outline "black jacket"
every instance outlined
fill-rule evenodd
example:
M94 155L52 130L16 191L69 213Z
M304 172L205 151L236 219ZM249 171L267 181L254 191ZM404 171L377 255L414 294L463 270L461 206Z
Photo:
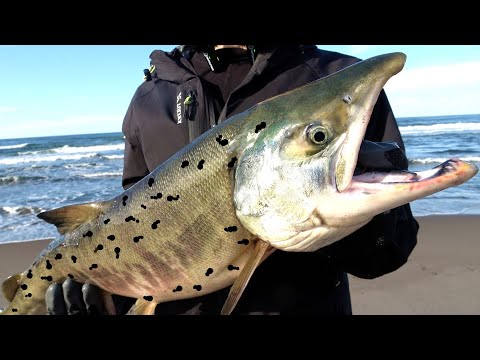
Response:
M360 59L338 53L321 50L313 46L256 47L254 62L244 79L225 101L218 89L207 80L210 72L209 65L205 59L205 70L198 65L194 68L191 62L198 61L203 54L196 47L178 47L171 52L155 51L151 54L152 78L139 86L126 113L123 125L125 148L123 186L127 188L155 169L160 164L195 138L219 122L250 107L263 100L323 77L354 63ZM255 272L233 314L255 313L308 314L351 314L351 308L346 272L362 278L374 278L395 270L404 264L416 244L418 225L412 214L408 204L376 217L369 223L349 236L331 245L312 253L291 253L276 251ZM403 148L403 143L393 114L386 96L382 90L373 112L366 134L365 139L373 141L395 141ZM157 307L157 314L203 313L210 314L219 313L229 289L223 290L197 298L161 304ZM189 106L183 105L184 100L188 95L193 100Z

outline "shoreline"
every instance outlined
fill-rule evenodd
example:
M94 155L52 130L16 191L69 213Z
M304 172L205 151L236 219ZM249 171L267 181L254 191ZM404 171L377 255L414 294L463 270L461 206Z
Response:
M349 275L353 311L354 315L372 315L389 314L393 315L464 314L480 314L480 215L428 215L430 216L415 216L420 225L417 244L406 264L396 271L372 280L362 279ZM52 239L32 239L27 241L16 241L0 243L0 283L9 276L27 269L39 253L49 244ZM6 301L1 294L0 299L0 307L6 306Z

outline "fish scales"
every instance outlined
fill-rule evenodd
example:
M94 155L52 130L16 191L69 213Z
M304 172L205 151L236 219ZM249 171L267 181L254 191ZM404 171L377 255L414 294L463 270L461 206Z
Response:
M232 156L229 151L239 127L233 124L222 129L218 127L198 147L192 146L177 154L154 173L146 177L136 185L111 200L99 217L80 226L74 231L55 241L24 274L22 284L26 285L37 303L44 307L43 299L46 289L51 283L63 281L69 277L80 282L90 282L109 292L135 298L151 297L160 302L191 297L217 290L232 283L251 251L253 237L237 219L233 202ZM22 299L27 303L33 303L31 297L19 298L16 307L22 308ZM26 276L29 272L35 275L30 278ZM250 133L255 134L255 125ZM55 260L59 253L62 259ZM47 263L53 265L47 270Z

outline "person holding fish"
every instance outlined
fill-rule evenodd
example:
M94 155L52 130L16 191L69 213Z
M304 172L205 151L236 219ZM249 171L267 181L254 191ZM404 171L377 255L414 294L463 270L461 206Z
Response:
M126 112L122 129L125 136L125 151L122 184L126 190L143 179L161 164L206 132L214 128L226 120L251 108L257 104L327 76L358 62L358 58L305 45L268 46L252 45L182 45L169 52L155 51L150 55L151 63ZM352 311L347 273L364 279L372 279L396 270L405 263L415 246L419 227L407 203L379 214L359 228L342 238L320 246L314 242L306 244L300 241L297 248L266 247L258 251L255 265L240 287L239 294L231 303L228 314L283 314L350 315ZM354 175L375 171L407 170L408 164L401 135L385 92L381 90L372 112L359 153ZM45 293L48 314L126 314L137 299L117 295L107 296L95 285L68 279L61 284L52 284ZM230 301L231 286L202 295L160 303L154 310L156 314L220 314L225 303ZM305 135L313 145L321 145L329 135L329 131L315 125L306 128ZM253 207L257 211L260 204L241 200L249 197L250 186L238 190L237 213L243 214ZM181 167L194 166L200 171L216 154L209 154L197 164L183 160ZM252 155L251 167L257 172L266 171ZM259 122L254 133L264 132L269 122ZM239 165L237 158L232 157L228 165L234 172ZM344 179L339 177L336 184L339 189L347 186ZM298 154L298 148L284 147L285 151ZM216 138L220 145L229 139L220 136ZM237 182L251 183L249 179L235 178ZM246 246L249 240L239 240L239 246ZM269 224L259 223L257 228L266 228ZM346 93L343 102L353 101ZM295 133L284 133L285 137L295 137ZM205 273L206 277L215 270L209 268ZM267 161L276 162L274 155ZM240 271L232 265L231 271ZM190 212L187 205L182 211ZM232 147L236 140L230 139ZM232 231L227 226L225 232Z

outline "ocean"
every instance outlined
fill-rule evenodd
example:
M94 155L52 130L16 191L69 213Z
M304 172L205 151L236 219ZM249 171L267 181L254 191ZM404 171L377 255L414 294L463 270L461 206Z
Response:
M11 139L0 140L0 242L7 242L57 236L56 227L35 217L41 211L72 204L112 198L122 191L121 180L124 146L123 133L114 133ZM410 171L418 171L429 169L450 158L460 158L480 166L480 115L461 115L456 116L414 117L397 119L406 146ZM415 216L423 216L433 214L480 214L480 174L468 182L411 203L412 210Z

